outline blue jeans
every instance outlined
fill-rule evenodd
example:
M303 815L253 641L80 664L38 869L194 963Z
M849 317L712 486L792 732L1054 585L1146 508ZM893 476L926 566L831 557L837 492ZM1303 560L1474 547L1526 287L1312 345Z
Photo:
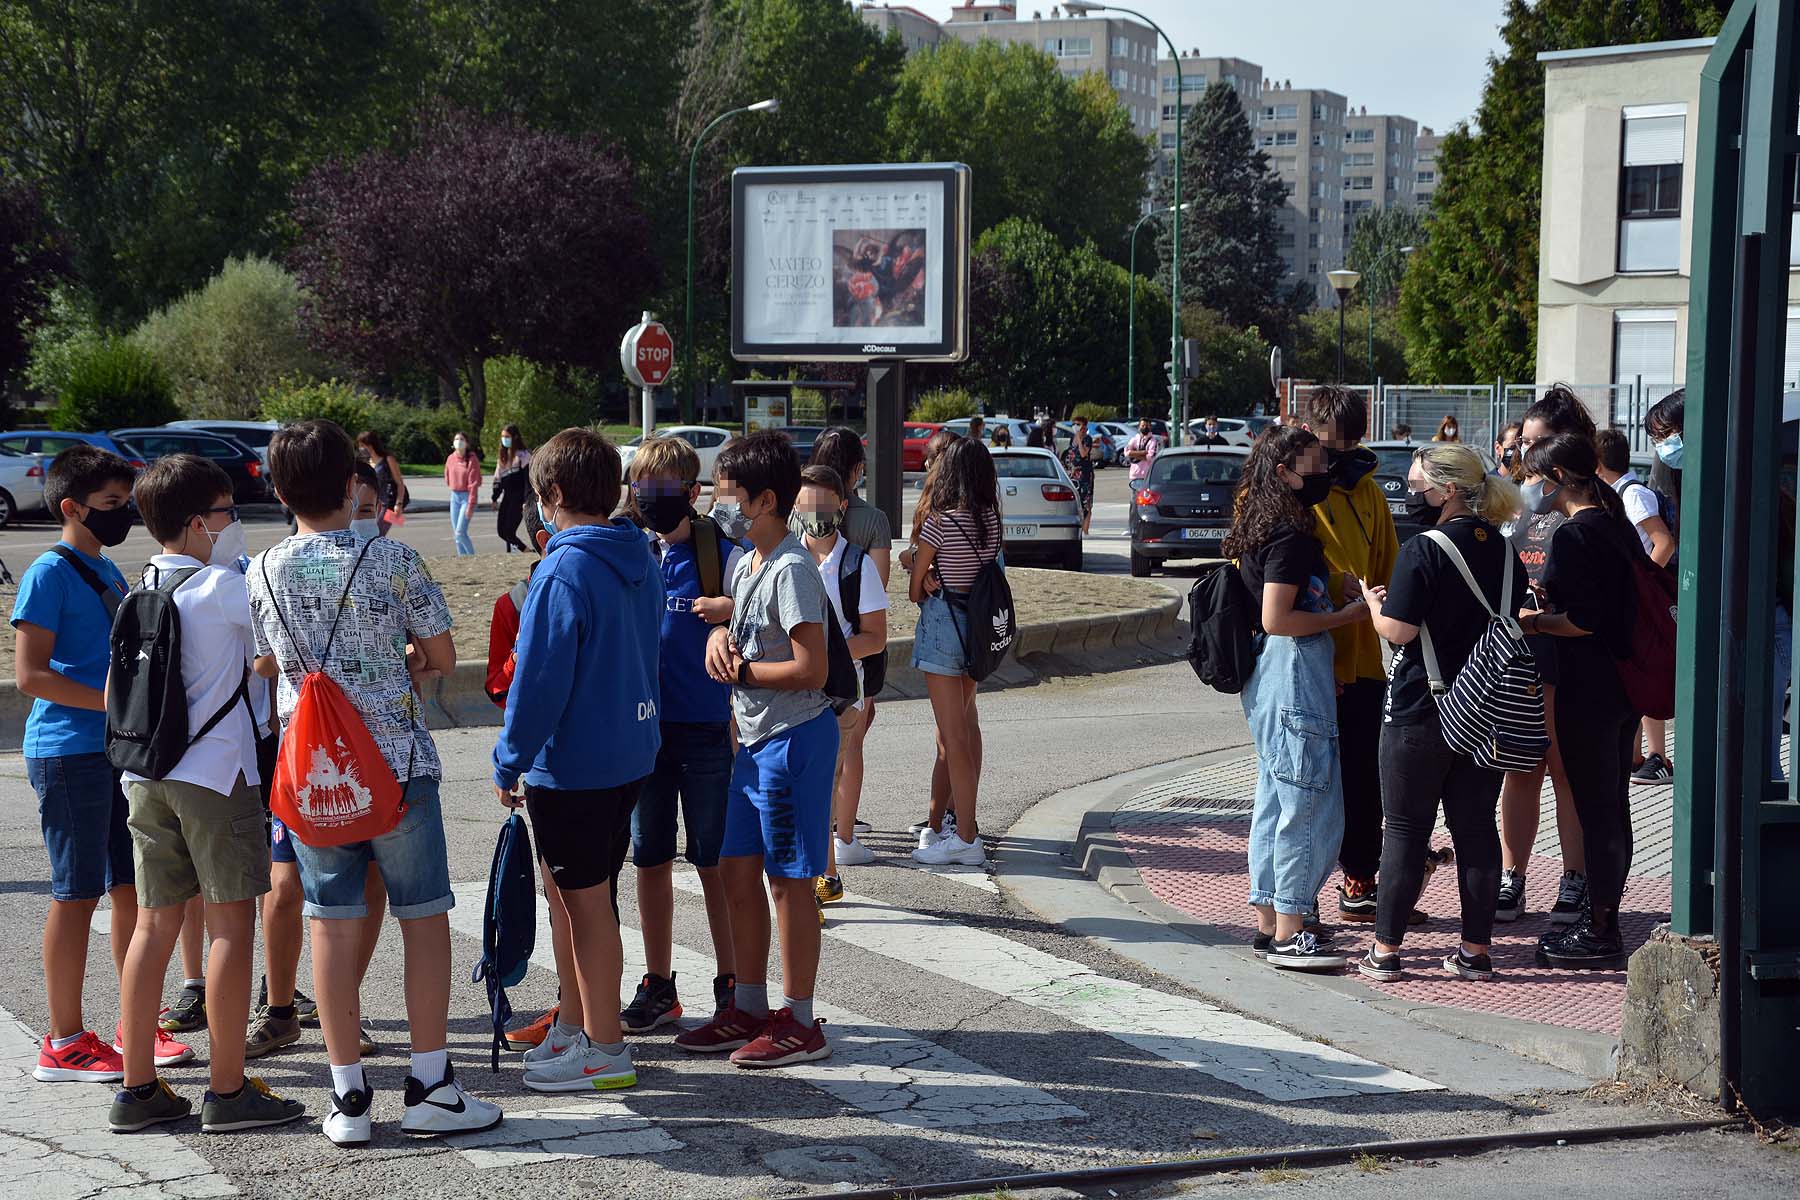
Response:
M450 505L451 523L455 538L456 553L460 556L471 556L475 554L475 549L469 533L470 520L475 500L475 494L453 491L450 495Z
M633 863L640 868L661 866L674 860L677 843L677 804L687 832L685 860L695 867L708 868L717 866L724 827L727 799L734 763L728 723L662 722L661 743L653 773L643 781L631 818Z
M364 890L368 864L373 861L380 869L392 915L398 920L418 919L450 911L455 902L450 882L446 842L439 796L439 779L418 776L404 784L406 811L394 829L371 840L330 847L311 847L289 835L298 863L304 895L303 911L307 917L327 919L359 919L367 915Z
M1259 768L1248 850L1251 906L1272 906L1284 915L1315 912L1319 890L1335 866L1345 828L1337 737L1333 643L1328 633L1303 637L1269 636L1240 699L1257 749Z

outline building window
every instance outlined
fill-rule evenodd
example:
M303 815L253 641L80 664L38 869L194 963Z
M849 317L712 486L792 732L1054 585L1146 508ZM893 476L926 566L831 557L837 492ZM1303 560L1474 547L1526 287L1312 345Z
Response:
M1111 82L1115 89L1121 91L1128 90L1130 85L1129 75L1124 67L1115 67L1111 73Z
M1043 50L1055 57L1073 57L1092 56L1092 39L1087 37L1046 38Z
M1620 271L1671 271L1679 268L1685 107L1660 105L1625 109L1620 174L1620 229L1618 266Z
M1274 159L1275 168L1279 171L1290 172L1295 170L1298 162L1294 156L1280 156Z
M1320 246L1320 235L1316 233L1309 234L1308 246L1312 249L1318 249Z
M1182 92L1202 92L1206 90L1207 84L1207 77L1201 73L1184 73L1182 80Z
M1177 106L1172 104L1161 105L1161 118L1165 121L1175 120L1177 116ZM1179 106L1180 117L1184 120L1192 115L1193 104L1184 104Z
M1266 106L1264 110L1264 119L1283 120L1297 120L1298 111L1297 106L1292 104L1278 104L1271 106Z
M1435 184L1436 177L1434 170L1419 170L1416 176L1416 183L1420 186L1430 186Z
M1347 189L1353 191L1364 191L1373 190L1373 176L1353 176L1346 180Z
M1176 135L1172 133L1163 133L1161 136L1161 145L1163 150L1173 150L1176 146Z
M1389 128L1389 136L1388 140L1390 144L1398 145L1402 141L1400 128L1396 126Z
M1345 156L1344 165L1348 167L1372 167L1374 163L1374 154L1369 152L1350 153Z
M1128 39L1122 35L1111 38L1111 53L1116 56L1125 57L1130 55L1132 47Z
M1375 141L1374 130L1365 128L1350 131L1347 138L1351 142L1359 144L1371 144Z
M1293 146L1297 144L1297 131L1287 130L1289 131L1278 131L1264 135L1261 143L1265 146Z
M1386 190L1389 192L1396 192L1400 190L1399 177L1394 175L1388 175L1386 181Z
M1309 209L1309 223L1314 224L1319 224L1321 219L1321 212L1319 208L1314 207Z
M1641 378L1646 395L1659 397L1673 389L1676 383L1675 356L1676 314L1674 309L1630 309L1615 311L1614 384L1635 385Z

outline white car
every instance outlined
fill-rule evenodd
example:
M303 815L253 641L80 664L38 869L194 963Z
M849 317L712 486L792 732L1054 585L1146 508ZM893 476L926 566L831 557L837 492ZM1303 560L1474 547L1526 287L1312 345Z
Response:
M730 431L718 427L687 425L662 427L653 430L651 437L675 437L685 441L696 450L700 461L700 481L709 484L720 448L734 436ZM645 440L641 435L631 439L620 448L622 466L628 470L637 450Z
M1049 559L1068 570L1081 571L1083 558L1081 505L1073 483L1058 459L1042 448L993 448L1003 526L1003 547L1009 563L1029 559Z
M223 436L254 451L266 466L268 446L273 434L282 427L279 422L194 419L169 422L167 428L193 430ZM353 438L359 431L350 431Z
M44 488L47 457L27 453L0 445L0 529L7 528L20 514L40 511L45 508Z
M1219 435L1224 438L1226 444L1249 447L1254 444L1256 434L1261 431L1252 428L1250 421L1242 418L1226 417L1215 417ZM1189 420L1187 427L1190 438L1199 436L1205 429L1205 418Z

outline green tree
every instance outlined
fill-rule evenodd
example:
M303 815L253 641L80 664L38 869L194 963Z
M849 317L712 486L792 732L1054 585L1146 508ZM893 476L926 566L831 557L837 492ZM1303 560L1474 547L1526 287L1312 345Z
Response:
M1391 306L1396 303L1411 255L1403 251L1411 246L1415 255L1428 239L1429 223L1425 212L1408 205L1391 205L1361 214L1354 224L1345 264L1363 275L1351 298L1352 304L1365 304L1372 293L1378 306Z
M53 416L54 428L82 431L93 431L132 426L157 426L178 417L168 378L149 354L123 337L112 336L94 343L74 357Z
M1338 316L1335 307L1315 310L1302 315L1295 328L1292 347L1284 363L1284 372L1292 378L1325 381L1337 379ZM1411 377L1406 354L1406 339L1395 307L1377 305L1374 312L1374 376L1390 384L1406 384ZM1369 369L1369 316L1366 308L1351 301L1346 313L1345 344L1345 378L1349 383L1372 382Z
M1189 420L1198 419L1206 415L1241 416L1257 412L1272 393L1268 367L1270 344L1256 327L1236 329L1218 312L1196 305L1183 305L1182 336L1197 339L1200 353L1200 373L1189 383Z
M1070 245L1090 240L1111 258L1124 259L1123 237L1137 214L1150 161L1149 143L1133 131L1129 117L1104 77L1093 72L1066 79L1053 58L1030 45L950 41L908 58L887 116L888 153L892 161L957 161L969 164L974 178L973 223L976 235L1012 216L1033 222Z
M1443 382L1533 377L1535 366L1545 72L1536 55L1547 51L1715 35L1730 3L1716 0L1506 0L1502 54L1491 57L1474 130L1464 125L1446 135L1440 148L1430 241L1406 273L1399 306L1413 376Z
M1303 304L1304 285L1282 285L1285 267L1277 245L1278 216L1285 204L1284 183L1270 171L1268 156L1257 146L1234 87L1215 82L1204 91L1184 126L1182 202L1190 208L1181 214L1183 300L1217 312L1238 329L1257 325L1280 340ZM1158 222L1157 252L1165 265L1172 257L1172 222ZM1166 206L1173 202L1173 175L1158 182L1157 205Z

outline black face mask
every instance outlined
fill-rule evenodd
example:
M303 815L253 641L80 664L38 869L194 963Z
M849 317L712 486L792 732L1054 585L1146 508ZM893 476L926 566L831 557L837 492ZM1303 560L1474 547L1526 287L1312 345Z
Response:
M1428 497L1428 493L1408 491L1405 503L1407 516L1414 522L1435 525L1440 521L1442 504L1432 504Z
M646 524L653 532L665 535L674 531L682 521L690 516L691 509L687 495L682 494L638 497L638 506Z
M91 508L82 523L104 547L116 547L125 540L134 524L135 516L133 509L126 504L114 509Z
M1296 494L1301 506L1309 508L1314 506L1325 500L1329 494L1332 486L1332 478L1330 472L1313 475L1301 475L1302 486Z

